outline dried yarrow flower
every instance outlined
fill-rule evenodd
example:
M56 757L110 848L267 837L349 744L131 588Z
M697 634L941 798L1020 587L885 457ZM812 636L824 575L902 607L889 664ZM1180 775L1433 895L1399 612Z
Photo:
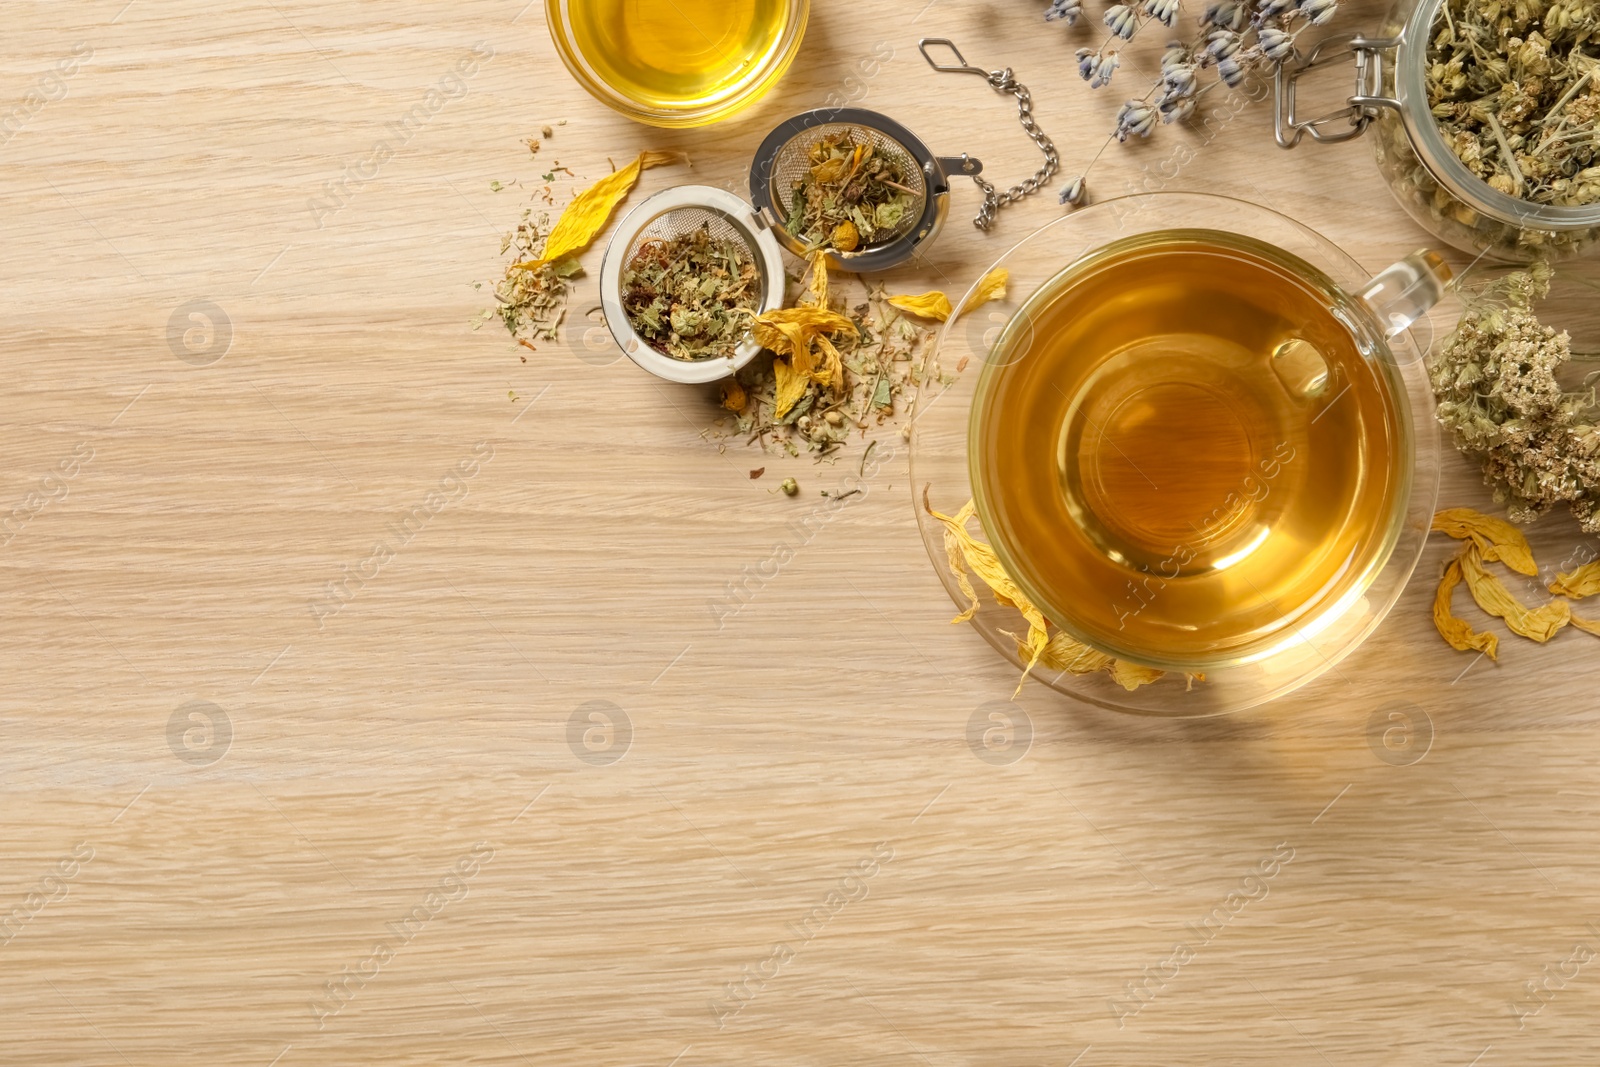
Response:
M1542 262L1463 297L1467 307L1455 330L1428 364L1441 423L1451 431L1460 450L1481 460L1486 481L1513 521L1528 523L1557 504L1566 502L1586 532L1600 533L1600 410L1592 387L1569 391L1558 377L1571 358L1569 335L1540 323L1531 306L1548 293L1552 270Z

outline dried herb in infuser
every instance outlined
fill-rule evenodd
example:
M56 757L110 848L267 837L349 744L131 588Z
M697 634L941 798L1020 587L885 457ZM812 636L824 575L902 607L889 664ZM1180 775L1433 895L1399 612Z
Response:
M1431 111L1452 151L1469 169L1499 191L1538 204L1577 206L1600 202L1600 160L1597 156L1596 119L1600 117L1600 83L1597 79L1596 35L1600 27L1600 0L1515 0L1447 0L1435 25L1426 80Z
M865 138L848 129L828 134L809 149L810 171L795 183L785 227L790 234L812 247L851 252L889 239L912 221L920 198L906 172L909 162L883 151Z
M760 301L759 273L747 247L739 240L714 237L706 224L671 239L650 239L642 243L621 273L622 302L631 326L652 348L675 359L690 361L733 356L739 344L747 336L754 308Z

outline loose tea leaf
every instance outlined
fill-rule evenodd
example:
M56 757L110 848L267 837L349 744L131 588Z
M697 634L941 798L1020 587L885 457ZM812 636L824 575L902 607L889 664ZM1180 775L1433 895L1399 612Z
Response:
M1600 181L1595 124L1600 114L1600 89L1594 74L1600 62L1585 50L1592 50L1600 15L1594 0L1445 0L1433 30L1425 76L1431 112L1451 150L1467 168L1500 192L1535 203L1574 206L1600 202Z
M1476 545L1471 545L1459 559L1462 575L1473 598L1486 613L1502 618L1512 632L1542 643L1546 642L1570 621L1570 606L1566 600L1554 599L1536 609L1528 609L1515 598L1497 577L1484 568L1482 556Z
M1600 592L1600 560L1595 560L1580 566L1571 571L1558 573L1557 577L1549 583L1548 588L1553 593L1575 599L1580 599Z
M1539 263L1465 296L1466 308L1454 332L1428 364L1439 418L1464 453L1478 457L1497 501L1507 504L1510 520L1528 523L1558 503L1567 503L1586 533L1600 532L1600 413L1593 390L1566 391L1557 376L1571 357L1568 335L1540 323L1531 304L1547 295L1552 271L1547 264Z
M1463 581L1462 556L1459 554L1446 565L1437 589L1433 609L1433 619L1437 630L1447 643L1459 651L1477 651L1488 655L1491 660L1497 660L1498 636L1489 632L1475 632L1467 622L1453 614L1451 603L1454 590Z
M1439 511L1433 518L1432 529L1459 540L1470 539L1478 548L1484 560L1504 562L1512 571L1536 577L1538 573L1527 538L1514 526L1504 520L1489 516L1468 508L1454 508Z
M533 269L545 263L556 261L585 249L605 226L615 208L636 184L643 170L675 162L683 158L678 152L644 151L626 166L604 177L575 197L567 206L553 228L540 258L517 264L520 269Z
M749 320L760 301L759 273L747 246L740 239L712 237L708 223L671 239L653 239L643 242L621 272L622 304L633 330L655 350L678 360L692 361L732 356L749 331Z
M789 213L784 224L789 233L810 247L848 252L888 240L916 219L919 197L907 173L912 163L895 152L882 150L851 128L830 132L809 148L809 170L793 184Z

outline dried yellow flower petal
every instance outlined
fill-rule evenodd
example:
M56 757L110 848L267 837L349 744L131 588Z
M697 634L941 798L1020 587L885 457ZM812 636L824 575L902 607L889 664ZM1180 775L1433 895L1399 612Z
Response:
M1029 624L1025 645L1028 654L1023 676L1018 682L1017 693L1021 688L1022 682L1038 661L1048 643L1047 623L1042 614L1021 591L1005 571L992 547L973 538L966 526L975 513L975 505L971 500L954 517L932 510L926 485L923 496L923 506L929 515L943 523L947 533L953 535L967 568L988 586L998 602L1017 608ZM952 621L961 622L970 618L975 606Z
M1156 681L1164 675L1163 671L1120 660L1113 660L1110 670L1111 678L1126 690L1131 692L1141 686Z
M773 360L773 368L776 382L775 393L775 409L776 417L783 418L805 394L809 381L809 375L794 369L789 362L780 357Z
M519 263L514 266L524 269L533 269L583 250L589 245L605 226L615 208L634 186L643 170L678 161L682 156L676 152L644 151L628 165L606 176L577 195L568 205L551 230L540 258Z
M1569 620L1572 626L1583 631L1600 637L1600 620L1592 620L1579 616L1575 614L1571 614Z
M1556 598L1535 609L1528 609L1517 600L1496 576L1485 569L1482 553L1474 544L1461 556L1461 573L1474 599L1485 612L1503 619L1512 632L1542 643L1547 641L1570 621L1570 607L1567 601Z
M953 309L948 297L941 291L934 290L914 296L890 296L887 301L899 310L922 317L945 321L952 315Z
M1454 508L1438 511L1434 517L1432 529L1457 539L1471 539L1477 546L1484 560L1502 562L1511 569L1528 576L1534 576L1538 573L1529 544L1521 531L1507 521L1486 515L1469 508Z
M748 396L742 385L734 378L729 377L721 383L721 404L725 409L738 413L743 413L748 403Z
M919 295L890 296L887 301L893 306L907 313L946 322L954 312L949 298L942 291L932 290ZM992 300L1005 297L1010 272L1004 267L996 267L987 273L979 282L970 300L963 305L962 312L966 313Z
M1595 560L1580 566L1570 572L1561 572L1548 586L1550 592L1576 599L1580 599L1600 592L1600 560Z
M1005 298L1010 272L1004 267L994 267L979 282L971 298L963 304L963 313L969 312L992 300Z
M751 332L756 342L780 356L774 362L778 388L775 399L775 416L781 419L804 394L807 381L816 381L826 386L842 383L842 369L837 351L821 335L844 329L855 330L854 323L847 317L819 306L802 305L791 308L773 310L754 317ZM819 341L825 342L820 370L812 346ZM791 357L786 364L783 356Z
M1433 617L1436 627L1442 638L1454 648L1461 651L1475 650L1488 655L1493 660L1497 660L1498 639L1496 634L1485 632L1475 632L1467 622L1452 614L1451 603L1453 592L1463 579L1461 555L1449 561L1444 571L1437 590L1433 608Z
M1039 665L1054 670L1078 675L1091 673L1110 667L1113 661L1111 656L1093 649L1063 632L1057 631L1048 641L1039 658ZM1030 652L1026 643L1013 635L1019 657L1028 656Z
M827 252L821 248L810 253L807 258L811 270L811 274L807 289L810 304L826 309L828 293Z

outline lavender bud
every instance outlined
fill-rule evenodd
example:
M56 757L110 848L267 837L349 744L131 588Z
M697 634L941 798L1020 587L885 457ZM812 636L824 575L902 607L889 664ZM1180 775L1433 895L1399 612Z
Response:
M1081 14L1081 0L1053 0L1044 16L1046 21L1064 20L1069 26L1075 25Z
M1099 54L1085 47L1077 50L1076 55L1080 77L1086 81L1092 78L1099 60Z
M1123 143L1131 136L1147 137L1153 128L1157 118L1156 110L1144 102L1136 100L1128 100L1120 109L1117 119L1116 138Z
M1125 40L1131 39L1138 28L1138 19L1134 10L1129 6L1122 4L1115 4L1107 8L1103 18L1103 22L1113 34Z
M1241 45L1241 38L1239 34L1231 30L1221 29L1208 34L1204 51L1207 56L1215 62L1233 56L1239 49Z
M1218 75L1229 88L1236 88L1244 82L1245 71L1235 56L1229 55L1218 60L1216 64Z
M1235 0L1214 0L1205 7L1200 21L1201 27L1212 26L1241 31L1248 22L1248 14L1245 6Z
M1063 205L1077 206L1082 203L1085 192L1085 179L1082 175L1073 179L1061 192L1059 196L1059 202Z
M1194 66L1174 66L1166 70L1163 76L1164 95L1174 98L1182 98L1191 96L1196 92L1197 80Z
M1146 0L1143 6L1143 10L1146 15L1155 19L1170 28L1175 22L1180 10L1181 0Z
M1163 73L1175 67L1192 65L1192 58L1186 45L1182 42L1172 41L1167 44L1160 61Z
M1184 97L1166 96L1160 102L1160 108L1161 120L1163 124L1169 124L1186 119L1195 110L1196 102L1193 97Z
M1296 7L1296 0L1260 0L1257 9L1255 18L1258 25L1263 24L1269 20L1281 17Z
M1298 6L1300 13L1306 17L1312 25L1322 25L1334 16L1337 8L1337 0L1301 0Z
M1294 36L1286 31L1273 27L1263 27L1258 32L1258 45L1262 54L1272 61L1281 63L1289 58L1294 52Z

